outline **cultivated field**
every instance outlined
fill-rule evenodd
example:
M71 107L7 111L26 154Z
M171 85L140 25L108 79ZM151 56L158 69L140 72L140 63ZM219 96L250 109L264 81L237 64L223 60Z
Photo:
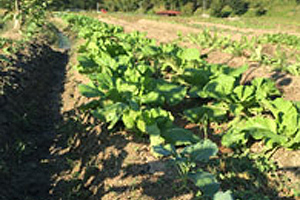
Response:
M8 39L10 34L4 31L0 43L0 127L0 151L0 188L0 199L44 199L65 200L98 199L169 200L213 199L217 200L238 199L298 200L300 196L300 44L300 23L296 20L278 20L278 24L268 23L269 18L253 19L233 19L225 22L218 19L198 19L194 17L180 17L174 18L116 13L111 14L81 13L59 13L49 18L48 32L30 41ZM265 20L266 25L260 21Z

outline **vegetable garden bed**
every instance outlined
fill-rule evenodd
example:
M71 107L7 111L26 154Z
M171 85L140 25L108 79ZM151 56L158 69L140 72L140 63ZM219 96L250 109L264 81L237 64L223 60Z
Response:
M227 122L227 128L221 133L223 145L236 150L245 150L255 139L265 142L264 150L272 153L273 148L280 147L298 149L300 140L299 121L299 103L283 100L280 93L271 80L262 78L258 78L247 84L241 84L241 75L247 69L247 65L235 70L224 65L210 65L200 58L200 52L196 49L188 49L173 45L162 44L158 46L155 41L146 38L138 32L124 34L122 28L107 25L83 16L68 15L63 17L79 32L79 36L86 39L86 43L79 48L79 64L77 68L79 72L89 77L92 82L88 85L81 85L80 90L84 96L93 99L82 108L95 117L107 123L109 130L114 130L122 126L137 134L149 136L153 153L157 155L166 156L173 160L183 183L183 188L187 187L187 181L192 181L199 190L203 197L218 199L232 198L229 192L220 192L218 180L210 173L205 171L203 165L211 162L210 158L217 155L218 149L217 145L209 139L218 132L218 126ZM197 134L176 124L174 120L180 118L192 123L199 124L200 130ZM172 109L175 105L181 108L178 112L174 113ZM233 193L238 197L239 193ZM204 178L208 182L203 182Z

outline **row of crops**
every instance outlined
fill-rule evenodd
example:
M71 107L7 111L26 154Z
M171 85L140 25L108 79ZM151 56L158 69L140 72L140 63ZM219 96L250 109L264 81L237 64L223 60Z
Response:
M242 74L248 69L247 65L236 69L223 65L210 64L201 59L199 50L181 47L174 44L158 44L155 40L146 38L144 34L137 32L125 33L121 27L112 26L84 16L68 14L62 16L86 42L78 48L79 56L77 70L90 78L90 84L80 85L79 89L84 96L90 98L90 102L82 107L86 111L102 121L106 122L108 130L115 130L121 126L128 130L137 134L149 136L151 146L154 154L172 158L186 188L188 180L192 181L199 190L201 195L216 199L232 199L230 191L221 192L219 184L215 176L201 168L199 164L209 162L210 158L218 154L218 146L209 139L211 132L207 130L217 128L211 124L227 124L221 135L222 145L235 149L247 149L250 141L257 140L264 142L266 151L271 151L277 147L283 147L291 149L299 149L300 139L300 103L283 100L281 93L270 79L258 78L246 84L241 83ZM174 122L176 118L195 124L200 124L202 136L179 126Z
M299 76L300 74L300 58L296 53L299 49L300 37L292 35L284 34L266 34L259 36L253 36L249 38L243 35L240 40L234 40L229 36L221 35L206 28L202 33L198 34L190 34L186 36L179 35L179 41L187 42L192 43L196 45L200 48L208 49L210 51L219 50L223 52L231 54L234 56L246 56L249 61L254 61L264 65L268 65L273 67L276 70L284 71L294 75ZM267 54L263 52L263 46L266 44L271 44L277 47L275 51L273 55Z

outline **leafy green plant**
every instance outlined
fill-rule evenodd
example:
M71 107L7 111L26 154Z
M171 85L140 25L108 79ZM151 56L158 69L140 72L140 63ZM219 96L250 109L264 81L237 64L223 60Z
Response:
M271 112L271 116L265 116L261 115L253 117L248 117L244 119L240 119L231 124L231 127L228 131L224 136L222 141L224 145L229 146L239 143L240 144L246 144L250 136L257 140L264 140L268 149L270 149L277 145L289 148L299 148L300 139L299 122L300 117L296 107L292 102L284 100L282 98L278 98L272 101L262 100L262 106L267 110Z
M122 28L105 24L90 18L71 14L61 16L72 25L72 29L78 32L78 36L85 39L85 43L79 47L78 65L76 69L90 79L90 84L80 85L78 90L91 101L80 108L106 123L109 130L113 130L121 127L140 135L146 135L149 139L154 154L168 156L172 159L180 175L184 189L191 180L199 189L203 197L231 199L229 192L223 193L218 193L219 185L215 177L211 174L203 170L202 165L209 161L210 157L216 155L218 149L214 143L207 139L209 134L207 130L211 122L223 123L229 121L228 128L224 132L222 140L224 145L237 147L244 146L250 139L263 140L269 148L280 146L295 149L299 148L299 132L298 125L299 117L295 110L299 110L299 105L291 102L286 103L280 100L281 94L270 79L258 78L246 84L241 84L242 74L249 68L245 66L235 69L223 65L217 65L209 64L202 59L198 49L183 48L175 44L163 44L157 45L155 40L149 39L139 32L125 33ZM255 40L242 39L244 44L232 44L230 39L219 39L218 34L212 35L208 31L199 36L199 41L209 48L218 48L230 50L238 55L255 43ZM179 107L185 118L192 123L197 123L203 129L204 139L187 129L176 126L174 122L181 115L173 111L174 106ZM261 52L261 48L257 46L257 59L265 59ZM287 107L290 111L279 108L281 104Z
M225 199L232 199L230 191L224 193L219 191L219 183L213 175L208 172L206 172L202 169L196 166L201 163L208 163L211 157L216 155L218 151L216 144L209 140L203 140L197 143L186 147L179 151L175 149L173 145L159 146L154 147L154 151L159 154L163 156L171 156L173 164L175 165L182 183L182 189L187 189L188 181L191 181L201 192L200 194L208 197L212 197L216 200L224 198Z

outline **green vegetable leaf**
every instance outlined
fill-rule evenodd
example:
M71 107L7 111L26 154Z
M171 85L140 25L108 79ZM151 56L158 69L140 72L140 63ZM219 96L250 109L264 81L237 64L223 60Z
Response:
M233 198L231 194L231 191L229 190L225 192L218 191L220 192L218 192L214 195L214 199L212 200L233 200Z
M153 148L154 152L160 155L165 156L169 156L174 155L176 154L176 150L174 146L171 144L167 144L163 146L161 145L153 146Z
M258 116L259 117L250 118L244 125L244 126L243 130L249 132L252 137L257 140L259 140L265 138L272 138L276 140L278 140L276 138L280 139L276 133L277 131L277 126L276 122L272 119L260 117Z
M147 94L141 96L141 103L148 104L154 103L161 104L162 104L163 100L160 95L160 93L153 91L152 91Z
M255 88L253 86L241 85L237 87L236 87L233 92L234 92L234 93L236 97L236 102L249 102L255 99L255 94L254 96L255 90Z
M134 129L136 126L136 122L139 115L140 117L141 113L139 111L129 110L128 111L123 113L122 120L124 124L127 129Z
M176 146L187 145L189 145L200 141L199 137L194 134L190 131L182 128L170 128L163 132L162 135L166 140L167 142Z
M209 118L210 121L217 121L215 122L223 121L226 117L227 112L228 108L227 109L225 104L219 103L220 104L215 104L207 106L205 105L201 107L198 107L186 110L184 112L185 115L188 120L194 123L201 123L205 115Z
M197 87L202 88L209 82L211 73L210 72L210 71L204 69L186 68L185 68L183 72L183 73L178 76L179 82L185 84L192 86L196 86Z
M184 155L186 155L194 162L207 162L210 158L211 157L216 155L218 151L218 149L217 145L213 142L209 140L204 140L192 145L185 147L181 153Z
M193 173L189 173L188 177L204 194L211 196L218 192L219 188L219 184L214 176L214 175L211 174L207 172L201 171Z
M291 101L288 101L281 98L278 98L273 101L269 101L269 102L264 101L265 105L272 113L277 120L277 121L279 125L279 132L284 134L285 135L289 136L293 136L298 129L300 129L300 125L299 120L300 122L300 116L297 109Z
M81 94L89 98L97 97L101 97L105 96L104 93L103 93L99 90L92 84L88 85L81 84L80 86L79 84L79 90Z
M151 146L155 146L163 144L165 141L165 139L161 136L161 132L159 128L156 123L155 124L149 125L146 126L146 131L150 136L150 142Z
M109 130L113 129L116 124L121 118L123 114L123 112L127 107L127 105L122 103L116 103L111 105L104 107L106 108L96 110L91 113L97 118L101 120L105 120L107 123L111 123L110 124L108 128Z
M255 95L256 93L256 99L259 100L263 100L268 98L269 97L276 95L281 95L280 91L277 89L275 84L272 80L264 78L256 78L251 82L254 87L255 85L256 90Z
M165 81L161 80L160 80L158 81L157 82L157 88L156 90L165 98L167 103L170 105L175 105L179 103L183 100L187 92L185 87L179 86L175 84L169 83Z
M76 68L78 68L80 72L81 71L85 73L90 73L100 68L94 60L90 58L86 55L79 55L77 59L79 63L79 66Z
M184 49L183 52L182 52L180 57L184 60L190 61L195 60L200 60L200 53L198 49L192 48L187 48L189 49Z
M222 144L227 147L230 147L238 145L243 145L247 143L248 139L248 135L246 135L246 133L241 131L240 129L234 127L230 129L226 132L227 133L223 135L222 140Z
M203 91L201 91L197 94L201 97L204 98L213 98L217 99L224 100L228 99L228 96L232 93L235 83L236 79L234 77L222 74L216 78L211 80L203 89Z

